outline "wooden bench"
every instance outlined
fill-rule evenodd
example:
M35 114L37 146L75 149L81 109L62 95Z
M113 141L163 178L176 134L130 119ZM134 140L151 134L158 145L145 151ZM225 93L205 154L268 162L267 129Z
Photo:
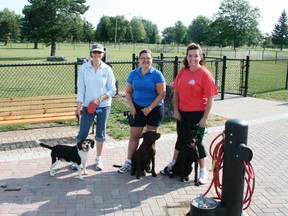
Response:
M69 120L78 120L75 116L76 104L77 106L75 93L70 95L62 95L40 96L31 97L13 98L0 98L0 126L20 124L45 123L46 122L59 122Z

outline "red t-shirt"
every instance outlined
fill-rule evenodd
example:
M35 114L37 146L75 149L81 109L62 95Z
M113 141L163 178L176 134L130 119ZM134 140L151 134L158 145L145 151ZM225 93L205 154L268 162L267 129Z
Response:
M191 72L189 68L181 68L173 84L173 88L178 91L179 97L179 109L184 112L203 111L206 109L206 105L208 97L217 95L218 93L217 87L216 87L214 78L210 71L203 66L195 71Z

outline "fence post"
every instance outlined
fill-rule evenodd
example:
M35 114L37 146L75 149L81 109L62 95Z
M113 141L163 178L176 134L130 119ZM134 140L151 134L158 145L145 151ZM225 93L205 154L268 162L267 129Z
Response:
M74 67L74 72L75 76L73 77L75 77L74 84L74 91L76 95L77 93L77 85L78 71L78 67L77 62L75 62Z
M174 77L173 78L175 79L178 73L178 63L179 59L178 56L175 56L174 65Z
M132 55L132 70L136 69L137 66L135 62L136 62L136 55L134 52Z
M225 88L226 76L226 72L227 66L226 68L227 57L225 56L223 56L223 61L222 74L222 78L221 93L221 100L224 100Z
M250 62L250 58L248 55L246 58L245 73L245 80L244 93L244 97L247 97L248 91L248 82L249 74Z
M287 61L287 65L286 76L286 84L285 88L287 91L288 87L288 63Z

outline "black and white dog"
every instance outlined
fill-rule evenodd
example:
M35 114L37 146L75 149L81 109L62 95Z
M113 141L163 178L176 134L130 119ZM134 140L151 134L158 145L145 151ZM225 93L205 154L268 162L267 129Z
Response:
M86 174L86 162L88 158L88 153L90 149L90 148L94 148L95 141L94 143L94 141L90 139L86 139L78 142L77 145L73 146L62 145L50 146L38 140L35 141L41 146L45 148L47 148L51 150L51 155L52 163L50 167L50 176L54 176L55 172L54 169L56 166L59 160L69 162L73 162L78 165L77 167L79 179L83 180L83 178L81 172L81 163L83 167L83 173Z

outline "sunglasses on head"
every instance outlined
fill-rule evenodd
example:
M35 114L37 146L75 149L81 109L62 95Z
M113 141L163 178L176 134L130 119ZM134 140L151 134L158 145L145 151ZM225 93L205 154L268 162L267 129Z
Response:
M92 51L92 53L99 54L103 53L100 51Z

